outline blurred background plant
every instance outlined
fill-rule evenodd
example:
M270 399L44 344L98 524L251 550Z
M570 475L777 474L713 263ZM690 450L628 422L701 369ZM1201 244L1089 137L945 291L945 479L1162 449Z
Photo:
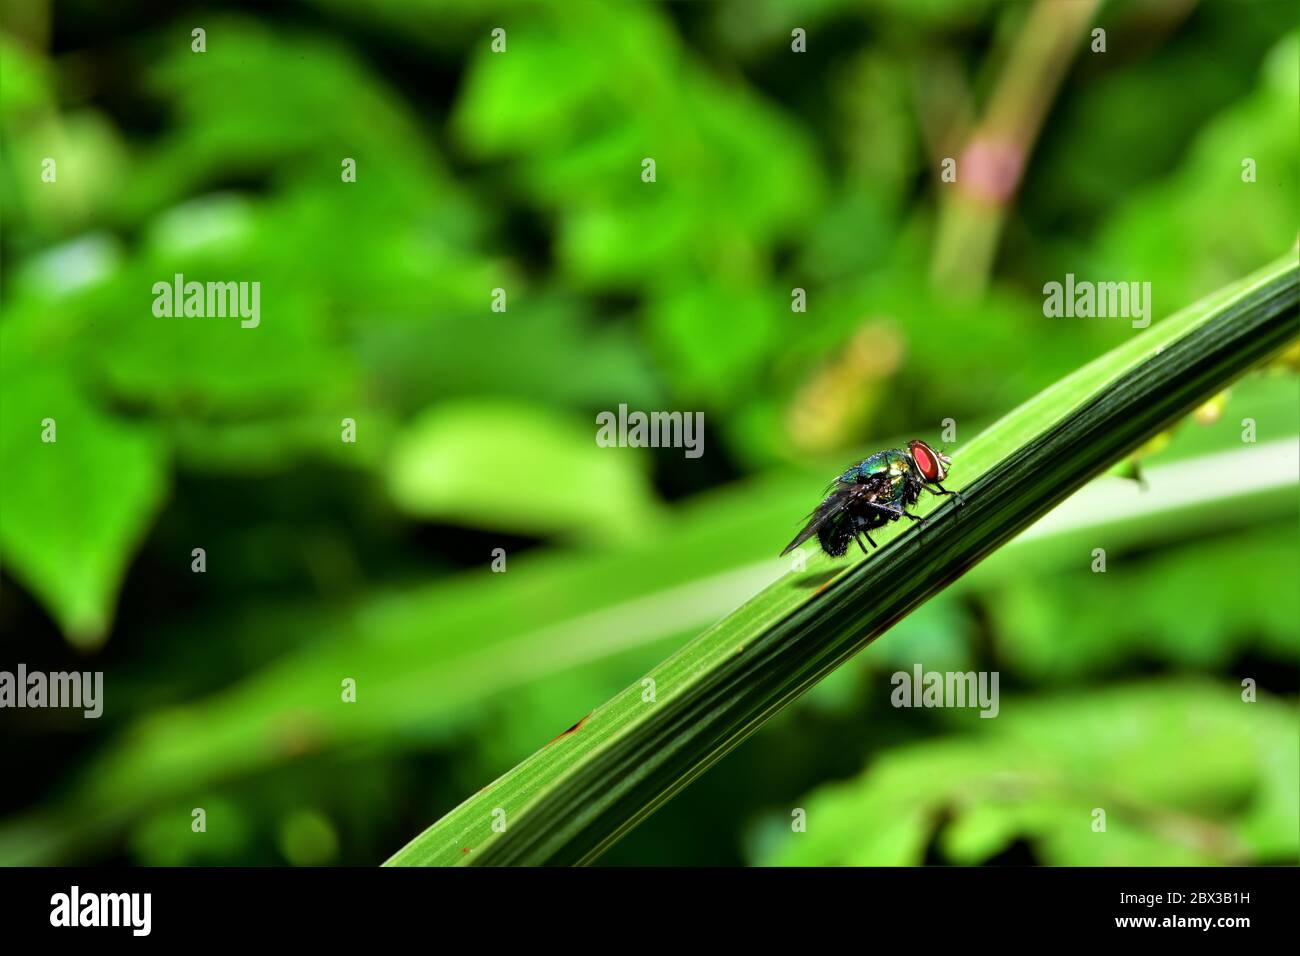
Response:
M1152 283L1156 320L1293 247L1300 196L1300 42L1293 5L1281 2L974 3L966 2L456 3L6 3L0 49L0 186L2 197L0 668L104 669L106 712L4 711L0 862L371 864L582 716L782 570L773 558L828 477L860 454L956 422L958 440L1134 332L1124 320L1044 318L1042 284L1076 277ZM1295 862L1298 830L1296 477L1300 398L1294 349L1145 451L1149 488L1106 477L820 685L608 853L610 863ZM889 707L891 671L924 668L1000 671L1002 717ZM151 287L172 277L262 282L262 325L153 317ZM619 407L705 412L705 453L595 446L595 413ZM1106 799L1115 839L1092 840L1090 809ZM794 807L810 813L808 835L789 833ZM38 440L45 417L58 420L58 446ZM191 834L191 808L207 809L207 833ZM339 702L342 678L357 680L357 704ZM944 157L958 159L957 183L939 181ZM1239 703L1244 678L1258 683L1259 703ZM1107 574L1090 571L1095 547L1107 548ZM791 52L793 28L806 29L808 53ZM1258 445L1242 445L1244 418L1256 421ZM807 313L791 312L793 288L807 290ZM507 573L490 571L493 548L506 550ZM342 419L356 420L356 443L340 441Z

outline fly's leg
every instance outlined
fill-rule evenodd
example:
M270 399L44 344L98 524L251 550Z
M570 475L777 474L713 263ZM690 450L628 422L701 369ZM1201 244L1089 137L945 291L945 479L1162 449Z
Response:
M867 526L866 520L860 516L855 516L854 521L856 528L854 534L857 541L864 554L868 553L862 543L861 537L865 537L867 541L874 548L878 547L877 543L871 538ZM863 502L873 507L879 507L873 503L867 502Z
M941 484L935 482L934 485L939 490L931 492L939 496L954 496L958 507L963 506L965 502L963 496L957 492L944 489Z
M920 516L912 514L902 509L901 514L914 522L918 522L918 544L924 544L923 534L926 526L926 521Z

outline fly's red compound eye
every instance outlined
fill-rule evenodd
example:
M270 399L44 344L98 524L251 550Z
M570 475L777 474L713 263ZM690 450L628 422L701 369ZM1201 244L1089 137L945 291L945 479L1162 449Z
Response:
M919 471L927 481L941 481L942 475L940 463L932 450L922 442L916 441L910 443L910 451Z

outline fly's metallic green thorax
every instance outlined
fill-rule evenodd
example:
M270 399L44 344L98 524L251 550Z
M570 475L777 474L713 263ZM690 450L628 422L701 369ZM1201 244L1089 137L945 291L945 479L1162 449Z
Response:
M869 531L904 517L914 521L920 518L906 510L916 502L922 489L938 495L956 494L945 490L941 483L946 476L950 459L919 440L912 440L906 449L890 449L873 454L844 471L831 485L825 498L809 517L808 523L782 553L786 554L815 534L823 550L833 557L843 556L853 540L866 552L862 539L875 546Z
M876 484L880 489L880 500L885 503L900 503L907 495L909 479L914 473L914 465L910 456L900 450L892 449L877 453L858 463L843 473L832 487L843 484L855 485Z

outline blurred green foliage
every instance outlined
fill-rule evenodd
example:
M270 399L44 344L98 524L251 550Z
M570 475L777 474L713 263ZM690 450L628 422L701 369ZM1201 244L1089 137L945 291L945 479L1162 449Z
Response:
M762 858L773 864L918 864L933 841L952 863L980 863L1006 850L1015 839L1031 839L1045 861L1057 865L1149 865L1153 859L1172 865L1229 865L1260 859L1284 863L1296 853L1295 808L1300 798L1300 757L1294 744L1294 712L1269 702L1252 711L1242 707L1237 687L1149 682L1048 701L1003 701L1012 711L989 721L964 711L975 725L966 733L896 751L879 759L861 779L825 788L810 798L806 834L785 833Z
M105 718L6 712L2 748L26 770L3 796L0 861L121 859L144 863L377 863L431 820L571 724L776 573L775 554L826 478L855 456L956 419L959 440L1133 332L1126 322L1045 319L1040 287L1064 274L1152 282L1157 319L1292 247L1300 204L1300 38L1288 3L1105 3L1106 54L1080 53L1032 149L983 296L962 298L931 279L942 156L958 154L1030 5L967 2L455 3L180 4L160 21L143 4L32 0L6 6L0 44L2 598L3 666L105 669ZM1208 474L1222 500L1026 541L899 626L614 849L611 862L915 862L1283 862L1297 852L1294 770L1297 623L1294 476L1274 493L1234 496L1232 475ZM1234 388L1217 423L1184 425L1149 467L1240 447L1240 420L1257 418L1262 443L1300 435L1293 363ZM1004 673L1004 718L974 722L889 709L884 671L916 662ZM593 415L618 406L706 412L706 455L595 447ZM262 324L153 317L151 287L174 276L262 282ZM1103 849L1076 815L1102 784L1135 811ZM772 829L810 794L810 819L835 822L805 842ZM1086 573L1098 536L1112 549L1110 573ZM1230 703L1244 677L1260 682L1259 705ZM358 705L339 704L340 677L358 680ZM210 813L204 840L189 832L193 806ZM791 26L808 29L808 54L790 53ZM1193 747L1188 726L1199 711L1208 743ZM808 313L790 312L792 288L807 289ZM1265 767L1241 741L1284 755ZM508 29L508 52L490 51L493 27ZM190 573L192 548L207 550L208 572ZM1009 798L1001 773L1035 783ZM488 570L496 547L509 553L505 575ZM494 288L508 290L508 312L490 311ZM207 53L191 52L193 27L207 30ZM40 442L43 419L57 421L58 443ZM358 423L355 444L339 441L343 418ZM357 182L340 181L343 158L357 160ZM657 159L656 183L639 178L645 156Z

